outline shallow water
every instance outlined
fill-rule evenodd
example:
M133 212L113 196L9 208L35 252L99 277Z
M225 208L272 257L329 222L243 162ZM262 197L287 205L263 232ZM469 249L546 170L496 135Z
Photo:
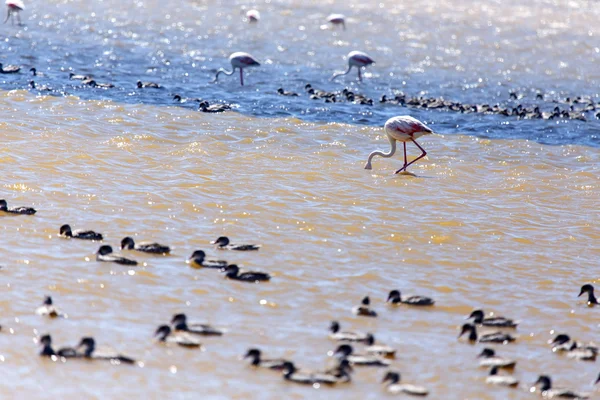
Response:
M111 1L92 6L86 2L35 4L22 14L28 30L2 27L13 36L2 43L3 61L24 59L38 46L53 56L36 59L35 65L47 63L49 84L65 81L59 65L101 76L123 87L114 91L73 90L74 97L37 96L24 90L0 91L0 159L2 195L13 206L36 206L36 216L0 217L1 306L0 367L4 377L0 387L5 398L33 397L90 398L136 397L161 398L293 398L382 398L382 369L358 369L350 386L316 389L286 384L277 373L250 370L239 358L249 347L258 346L270 357L287 356L303 367L317 369L332 363L326 353L337 345L326 338L330 320L339 319L343 328L373 332L378 340L399 349L394 365L405 381L428 386L434 399L533 399L526 389L542 373L553 375L556 384L589 391L599 369L595 363L581 363L552 354L546 343L558 331L584 341L594 340L598 325L595 311L576 298L582 283L595 282L599 254L597 122L545 122L379 106L338 105L317 111L308 98L295 103L272 94L283 81L287 90L300 90L307 78L323 86L335 62L326 57L342 34L317 28L331 8L321 4L269 3L254 34L240 35L249 29L239 21L236 7L198 2L177 13L192 35L206 32L200 76L185 93L238 102L241 113L201 114L184 107L166 106L171 99L130 89L160 48L157 36L175 34L158 3L148 2L111 8ZM571 68L552 69L560 57L570 58L595 41L595 9L586 3L535 3L506 11L497 3L460 5L436 2L381 7L334 7L355 18L339 56L360 43L379 61L360 91L376 93L399 86L402 79L383 75L393 70L410 77L404 90L471 99L507 98L508 88L542 88L556 96L588 94L598 81L594 50ZM489 388L475 358L483 346L473 346L456 339L465 315L477 307L521 320L516 344L495 347L501 355L519 359L515 375L523 381L523 389ZM380 127L388 116L410 112L440 133L419 140L430 154L411 168L417 177L392 175L401 159L374 159L372 172L362 169L368 152L389 146ZM99 244L56 237L61 224L100 231L114 248L126 234L174 246L172 256L157 257L126 253L144 264L136 269L93 261ZM50 332L57 347L76 344L81 336L94 335L99 345L108 344L144 363L135 367L73 361L56 363L38 357L34 337ZM263 61L278 54L266 30L286 26L274 41L286 44L291 61L278 61L250 73L244 90L233 79L209 86L210 72L245 39L254 54L265 48ZM204 339L204 351L162 347L151 340L153 331L178 311L229 329L225 337ZM225 281L217 271L192 269L183 261L196 249L274 275L270 283L255 285ZM498 36L499 43L509 42L517 70L495 90L496 78L471 86L479 75L500 76L481 50L492 44L483 38ZM437 302L433 309L390 309L383 303L389 290L432 296ZM264 244L256 254L214 251L208 243L223 233L238 241ZM48 293L69 318L48 321L33 312ZM108 36L101 49L114 49L116 67L89 67L100 36ZM178 69L191 68L193 57L180 52L193 40L173 41L168 57ZM353 316L349 310L368 294L380 316L369 320ZM168 93L183 74L162 66L143 78L169 82ZM451 29L474 39L457 44L458 55L447 49ZM5 90L23 86L26 76L2 77ZM296 78L269 84L274 71L290 69ZM440 57L422 70L415 69L431 49ZM459 59L469 60L470 71L450 68ZM309 33L286 24L286 17L310 27ZM439 30L423 30L424 16L430 17ZM500 33L482 23L487 19L503 24ZM324 47L310 58L303 57L318 41ZM562 14L583 22L558 24ZM394 45L403 47L404 58L394 58ZM87 45L88 53L64 50ZM269 113L269 104L278 104L278 112ZM394 14L405 24L391 24ZM363 32L379 33L377 41ZM554 75L539 74L548 67Z

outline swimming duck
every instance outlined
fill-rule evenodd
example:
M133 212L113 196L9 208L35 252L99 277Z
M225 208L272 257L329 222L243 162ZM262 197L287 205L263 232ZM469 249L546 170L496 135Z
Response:
M43 305L37 308L36 310L36 314L44 316L48 316L54 318L60 316L60 314L56 308L54 307L52 299L50 296L46 296L44 300Z
M484 318L484 314L483 310L479 309L474 311L465 319L473 319L474 324L485 326L497 327L508 328L516 328L519 323L504 317L492 317Z
M37 86L35 82L36 81L30 80L29 83L30 89L35 90L42 92L52 91L53 90L49 87L45 85Z
M297 369L293 363L288 361L289 362L285 362L282 368L283 374L284 379L288 381L303 384L308 384L312 385L317 384L325 384L332 385L338 383L338 379L332 376L324 374L317 374L310 372L300 373Z
M353 372L353 368L351 366L349 361L345 358L338 360L337 364L333 367L328 369L323 372L318 372L317 375L323 375L332 377L338 380L339 383L347 383L351 381L351 373Z
M403 304L417 306L430 306L435 304L434 300L428 297L420 296L410 296L403 299L402 300L400 291L396 290L391 290L388 296L387 302L394 305L399 304Z
M83 82L90 86L96 88L101 88L105 89L114 88L115 86L114 84L108 83L100 83L92 79L84 81Z
M203 101L199 103L199 110L206 113L218 113L226 111L231 109L231 106L226 104L218 104L210 105L207 101Z
M178 345L182 347L191 348L196 348L201 347L201 343L199 342L186 332L182 331L173 332L168 325L160 325L153 336L157 336L158 341L164 343L173 343Z
M401 377L399 373L392 371L388 371L382 380L382 384L386 384L386 391L391 394L395 394L404 393L411 395L420 396L425 396L429 393L426 388L409 384L400 384Z
M52 346L52 340L50 335L47 334L40 337L39 342L43 347L40 353L40 356L48 357L57 356L67 358L72 358L79 357L79 355L76 350L76 349L69 347L62 348L55 352Z
M37 69L34 67L33 67L29 70L32 74L32 76L45 76L44 73L40 72L37 72Z
M204 251L200 250L195 250L192 254L185 262L189 264L194 267L201 268L201 267L208 268L216 268L220 269L225 267L228 265L227 261L223 260L207 259Z
M585 344L571 340L569 336L565 334L559 334L552 340L547 343L553 345L552 350L554 352L561 352L566 354L568 358L573 358L584 361L595 361L598 353L598 347L592 344L585 345Z
M157 88L162 88L162 86L156 83L152 82L147 82L137 81L137 88L154 88L159 89Z
M229 250L244 251L254 251L258 250L262 245L248 244L235 244L231 243L228 237L222 236L209 243L216 245L217 249Z
M377 313L369 307L370 305L370 298L366 295L362 300L360 305L352 308L352 312L356 315L360 316L377 317Z
M82 357L89 359L110 360L111 363L116 364L123 363L128 364L132 364L136 361L120 354L117 354L109 350L103 351L96 351L96 344L94 338L90 337L83 337L76 349L84 348L82 355Z
M74 80L87 80L91 79L91 77L86 75L79 75L71 72L69 75L69 79Z
M78 230L72 231L70 225L66 224L60 226L59 235L68 238L86 240L99 241L103 240L103 235L94 231L90 230Z
M498 356L497 357L494 350L489 348L484 348L483 350L477 357L483 359L479 362L480 367L496 367L504 369L510 370L514 369L516 365L516 361L510 359L506 359Z
M360 332L340 332L340 324L336 321L332 321L329 329L331 333L329 334L329 338L335 340L339 341L358 342L367 342L368 338L368 334Z
M483 336L478 337L475 325L471 324L464 324L459 335L459 339L464 333L469 333L468 340L472 342L489 343L500 343L504 344L512 342L516 340L516 338L508 334L500 332L496 332L482 335Z
M176 314L172 317L171 324L174 328L175 331L182 331L187 332L191 334L206 336L220 336L224 334L224 330L214 327L208 324L203 323L193 322L187 323L187 317L185 313Z
M346 358L351 365L364 366L373 366L382 367L390 365L390 361L384 359L377 356L369 355L358 355L353 353L353 347L347 344L342 344L333 352L328 353L342 359Z
M240 272L239 268L236 264L232 264L220 270L225 273L227 279L249 282L269 281L271 277L268 273L250 271L246 272Z
M396 350L390 347L385 345L375 344L375 339L373 335L369 333L367 335L365 351L368 353L387 358L393 359L395 356Z
M518 386L519 381L512 376L506 376L498 375L498 367L494 365L490 370L488 377L486 379L486 383L501 386L515 387Z
M261 350L254 348L248 350L244 357L245 358L251 358L251 365L257 367L261 367L274 370L279 370L277 371L283 370L285 363L290 361L283 359L261 359Z
M580 294L577 296L579 297L586 293L588 294L587 306L591 306L597 305L599 304L597 299L594 294L594 287L590 284L586 284L581 287Z
M137 261L125 258L126 257L118 256L112 254L113 250L111 246L107 245L102 245L99 249L96 254L96 260L102 262L112 262L123 265L138 265Z
M36 213L36 209L29 207L20 207L8 208L6 200L2 199L0 199L0 212L3 212L11 214L28 215L32 215Z
M285 91L282 87L281 87L277 89L277 93L280 95L286 96L297 97L298 95L298 93Z
M181 96L177 94L175 94L173 98L173 100L180 103L193 102L202 102L202 100L198 98L184 98Z
M19 72L21 68L19 66L9 65L5 67L4 67L2 63L0 63L0 73L5 74L17 73Z
M541 393L542 397L547 398L579 399L586 399L590 397L590 395L586 393L580 393L569 389L557 388L552 388L552 382L550 377L546 375L541 375L538 379L534 384L530 391L533 392L537 390L538 386Z
M131 237L124 237L121 242L121 249L128 250L133 250L141 252L156 254L170 254L170 247L158 243L144 242L140 243L136 245L134 241Z

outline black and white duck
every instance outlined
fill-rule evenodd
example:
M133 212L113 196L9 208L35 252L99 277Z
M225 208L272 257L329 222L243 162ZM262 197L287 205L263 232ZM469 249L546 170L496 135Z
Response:
M137 88L153 88L157 89L162 88L162 86L156 83L152 82L147 82L137 81Z
M598 353L599 349L596 345L592 343L586 344L571 340L570 336L566 334L559 334L553 339L547 342L552 345L552 351L565 354L567 357L585 361L595 361Z
M75 358L80 356L80 355L75 348L67 347L62 348L56 351L52 348L52 340L50 335L46 334L39 338L39 342L42 346L42 350L39 354L44 357L52 357L54 356L68 358Z
M185 331L173 331L170 326L166 325L160 325L157 329L154 336L156 336L158 341L162 343L172 343L182 347L189 348L197 348L201 347L201 343L198 341L187 332Z
M377 317L377 315L376 311L370 308L370 298L366 295L362 300L360 305L358 306L353 307L352 310L353 314L360 316Z
M268 273L251 271L241 272L238 266L234 264L232 264L220 270L224 272L227 279L254 283L259 282L269 281L271 277Z
M84 349L81 353L82 357L87 359L108 360L114 364L121 364L119 363L132 364L136 362L131 358L117 353L112 350L108 349L101 350L97 350L96 347L95 339L91 337L83 337L77 347L78 350L82 348Z
M395 358L396 350L389 346L384 345L380 344L376 344L374 335L369 333L366 340L365 344L368 346L363 350L367 353L382 357L391 359Z
M317 384L321 384L332 385L339 383L338 379L331 375L326 374L322 374L311 372L302 372L297 369L293 363L288 361L289 362L285 362L282 368L284 380L288 381L303 384L313 385Z
M537 391L541 394L543 398L554 399L586 399L590 397L590 394L578 392L574 390L562 388L552 388L552 381L550 377L546 375L541 375L530 390L532 393Z
M137 244L134 242L133 238L129 237L124 237L121 242L121 250L133 250L141 252L156 254L169 254L171 250L169 246L168 246L153 242L144 242Z
M0 65L0 73L3 74L7 74L18 73L22 67L11 65L4 66L1 62Z
M49 296L45 296L44 301L42 305L36 309L36 314L43 316L48 316L52 318L57 318L55 317L63 316L62 315L56 308L53 304L53 299Z
M17 207L9 208L5 199L0 199L0 212L3 212L8 214L23 215L33 215L37 212L34 208L28 207Z
M231 106L226 104L216 104L210 105L208 101L203 101L199 103L199 110L206 113L218 113L226 111L231 110Z
M200 250L195 250L192 254L186 261L190 266L198 268L211 268L220 269L225 267L229 264L225 260L207 259L204 251Z
M424 387L414 385L410 384L400 384L401 377L399 373L392 371L388 371L382 380L382 384L385 384L385 389L388 393L393 394L398 394L402 393L417 396L424 396L428 395L429 391Z
M72 72L70 73L69 74L69 79L72 80L82 80L82 81L91 79L91 77L87 75L76 74Z
M39 91L40 92L49 92L53 90L53 89L46 85L36 85L35 81L31 80L29 83L30 89Z
M468 340L473 343L477 342L482 343L500 343L504 344L516 341L515 337L509 334L498 332L489 333L478 336L476 327L472 324L463 324L459 338L466 333L469 333Z
M138 264L138 262L134 260L112 254L113 250L111 246L107 245L102 245L98 250L96 254L96 260L100 262L113 262L122 265L131 265L133 266Z
M247 352L244 357L246 359L250 359L250 365L256 367L260 367L275 370L282 371L286 363L290 362L289 360L281 359L262 359L262 353L259 349L255 348L250 348Z
M390 361L377 356L371 355L364 355L354 354L354 350L353 347L347 344L341 344L334 352L330 352L327 354L335 356L341 359L347 359L351 365L362 366L369 366L384 367L390 365Z
M298 93L286 91L281 87L277 89L277 93L280 95L293 97L297 97L298 95Z
M400 291L396 290L391 290L388 296L387 302L393 305L404 304L414 306L431 306L435 304L434 300L428 297L422 296L409 296L402 299Z
M171 324L174 328L175 331L182 331L197 335L206 336L219 336L223 335L225 331L223 329L217 328L205 323L193 322L188 323L186 314L182 313L178 313L173 316L171 320Z
M599 304L599 303L594 293L594 287L590 284L586 284L581 287L581 288L580 292L578 296L579 297L587 293L588 298L587 301L587 305L591 307Z
M61 237L85 240L99 241L103 240L103 235L94 231L90 230L78 230L72 231L70 225L65 224L60 227L59 234Z
M341 331L340 325L338 321L332 321L329 329L330 331L329 338L338 341L356 342L360 342L367 343L369 335L365 333L361 332L345 331Z
M501 386L515 387L518 386L519 381L515 378L513 376L499 375L497 366L493 366L490 370L489 374L486 379L486 383L489 384Z
M472 312L466 319L473 319L473 323L477 325L492 327L501 328L516 328L519 323L514 321L514 320L503 317L484 317L484 313L482 309L477 309Z
M496 355L494 350L490 348L484 348L480 354L476 357L481 358L480 364L479 362L480 367L497 367L503 369L511 370L515 368L516 364L515 360L504 358Z
M185 98L178 94L176 94L173 96L173 100L179 103L186 103L197 102L199 103L203 101L202 99L196 98Z
M210 243L215 245L217 249L225 250L248 251L254 251L258 250L262 245L248 244L237 244L231 243L228 237L222 236L215 240Z

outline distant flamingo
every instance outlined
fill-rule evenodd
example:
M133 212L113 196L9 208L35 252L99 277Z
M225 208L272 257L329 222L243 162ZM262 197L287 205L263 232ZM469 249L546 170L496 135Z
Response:
M260 19L260 13L259 11L255 9L251 9L246 12L246 17L249 23L255 23L259 21Z
M348 69L344 72L335 74L329 79L332 80L339 76L348 74L352 68L352 67L356 67L358 71L358 78L362 83L361 68L368 66L374 63L373 59L370 58L366 53L358 51L353 51L348 54Z
M345 21L345 16L342 14L332 14L327 17L327 21L333 25L335 26L340 25L343 27L343 30L346 30Z
M239 67L240 73L240 82L242 86L244 85L243 80L243 69L249 67L260 66L260 63L253 58L250 54L243 52L236 52L231 54L229 58L233 69L232 71L227 71L222 68L217 71L214 83L217 82L220 74L222 73L230 77Z
M14 18L13 14L16 14L17 16L18 21L18 25L21 25L21 21L19 13L21 11L25 9L24 4L22 0L6 0L7 12L7 16L4 22L5 23L7 22L9 18L11 18L11 22L14 26Z
M386 154L381 151L375 151L370 154L364 168L368 170L372 170L371 161L374 156L380 156L386 158L392 157L396 151L396 140L404 143L404 166L395 172L395 175L402 171L406 171L407 167L423 157L428 153L417 143L415 139L427 134L435 133L422 122L410 116L394 116L385 122L384 129L390 143L391 147L390 151ZM412 141L422 152L422 154L409 163L407 162L406 145L407 141Z

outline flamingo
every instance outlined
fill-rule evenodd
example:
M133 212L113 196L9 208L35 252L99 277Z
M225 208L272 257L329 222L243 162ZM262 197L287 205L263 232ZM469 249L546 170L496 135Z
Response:
M255 9L251 9L246 12L246 17L249 23L255 23L259 21L260 19L260 13L259 11Z
M353 51L348 54L348 68L345 72L337 73L332 76L330 80L334 80L335 78L339 76L348 74L352 68L352 67L356 67L358 71L358 78L362 83L361 68L368 66L374 63L373 59L369 57L366 53L358 51Z
M423 157L428 153L416 142L416 139L424 135L434 133L430 128L420 121L410 116L397 116L387 120L384 126L384 129L391 146L390 152L386 153L379 151L375 151L370 154L364 168L368 170L372 170L371 161L374 156L380 156L386 158L392 157L396 151L396 140L404 143L404 163L403 167L394 172L397 174L402 171L406 171L407 167ZM406 145L409 141L413 142L423 153L410 162L407 162Z
M217 71L214 83L217 82L219 75L222 73L230 77L239 67L240 73L240 82L242 87L244 85L243 80L243 69L249 67L260 66L260 63L253 58L250 54L243 52L236 52L230 55L229 59L232 66L232 71L226 71L225 69L221 68Z
M343 27L343 30L346 30L345 21L345 16L342 14L330 14L327 18L328 22L335 26L340 25Z
M16 14L17 16L18 21L18 25L21 25L21 21L20 17L19 12L25 9L24 4L22 0L6 0L5 5L6 3L7 9L7 16L4 22L5 23L7 22L10 17L11 21L14 26L14 18L13 14Z

